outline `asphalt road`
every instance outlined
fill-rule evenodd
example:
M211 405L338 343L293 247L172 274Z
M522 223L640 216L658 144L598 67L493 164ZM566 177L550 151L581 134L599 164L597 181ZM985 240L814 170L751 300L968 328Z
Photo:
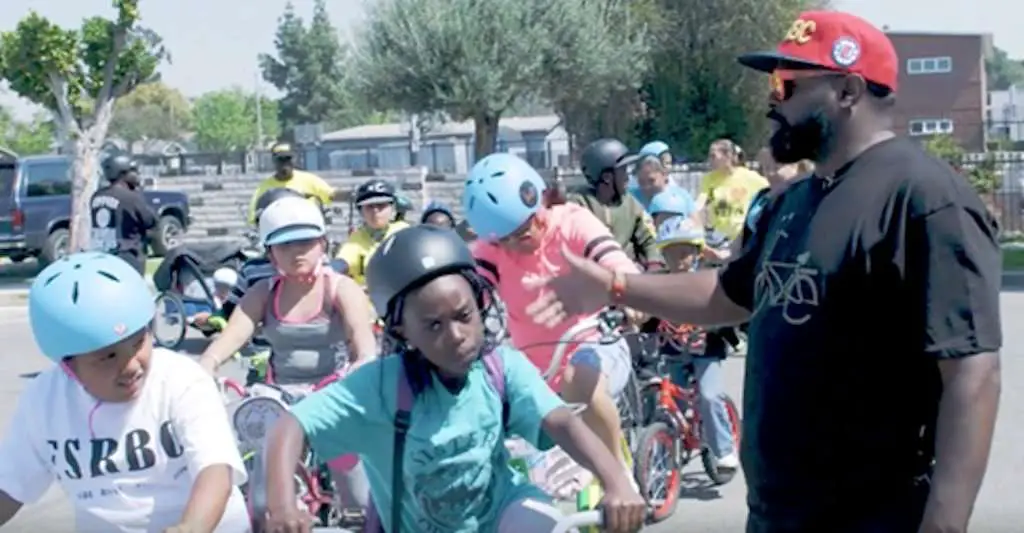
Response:
M1005 342L1003 353L1003 395L991 463L975 512L971 531L984 532L1020 531L1024 510L1020 504L1024 483L1024 456L1018 443L1024 438L1024 388L1017 386L1024 381L1024 329L1015 329L1015 325L1024 323L1024 293L1004 292L1002 302ZM741 475L724 487L710 487L697 460L687 468L686 489L675 516L664 523L647 529L652 532L696 531L706 533L727 533L742 532L746 513L744 501L745 489ZM5 434L18 394L32 374L48 366L33 344L23 308L0 307L0 337L6 346L0 357L0 428ZM39 503L23 509L4 531L70 531L71 512L59 489L54 488ZM742 359L732 359L727 362L726 383L727 391L739 400L742 381ZM192 351L201 349L202 342L189 342ZM226 373L238 377L240 368L228 368ZM869 461L871 457L855 457L850 460Z

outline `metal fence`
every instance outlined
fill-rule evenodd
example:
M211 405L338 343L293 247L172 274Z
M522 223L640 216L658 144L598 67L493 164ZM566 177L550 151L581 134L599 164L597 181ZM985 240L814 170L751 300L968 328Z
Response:
M431 173L465 174L475 162L472 140L425 141L417 154L411 151L408 143L385 143L369 147L346 147L345 143L325 143L319 146L298 146L296 152L298 166L312 171L341 170L397 170L420 166L426 167ZM273 171L273 164L269 152L233 152L229 153L188 153L177 155L160 155L138 154L134 156L144 174L154 176L217 175ZM540 170L571 165L568 141L543 141L498 141L497 151L511 153L523 158Z

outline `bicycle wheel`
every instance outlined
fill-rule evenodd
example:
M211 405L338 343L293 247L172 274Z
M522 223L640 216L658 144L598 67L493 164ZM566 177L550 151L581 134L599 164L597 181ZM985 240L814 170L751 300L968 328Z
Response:
M657 422L644 428L637 443L636 472L642 495L648 502L652 510L651 518L652 522L660 522L672 516L678 506L681 486L681 470L676 452L677 446L677 438L675 433L665 422Z
M717 485L723 485L728 483L732 480L736 473L737 469L719 467L717 459L708 446L705 445L702 449L701 455L702 463L706 473L713 483ZM741 433L741 423L739 411L734 401L730 396L723 394L721 398L725 407L730 427L730 434L732 437L734 447L738 451L740 443Z
M156 311L152 325L153 337L157 346L172 350L176 350L181 344L185 338L188 325L188 317L184 301L176 294L165 292L156 297Z

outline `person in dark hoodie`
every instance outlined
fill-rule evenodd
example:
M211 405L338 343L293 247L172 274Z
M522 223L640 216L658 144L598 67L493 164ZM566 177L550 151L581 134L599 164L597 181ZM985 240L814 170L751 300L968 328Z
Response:
M141 181L136 162L126 155L119 154L106 158L102 164L102 172L110 184L96 191L90 201L91 231L90 240L93 249L116 255L130 264L142 275L145 271L147 240L147 233L157 225L157 219L154 211L141 193Z

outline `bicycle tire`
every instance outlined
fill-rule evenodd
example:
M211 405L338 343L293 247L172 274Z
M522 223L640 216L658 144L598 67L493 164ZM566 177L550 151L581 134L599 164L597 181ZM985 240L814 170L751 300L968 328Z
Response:
M723 469L718 467L717 459L711 451L709 447L705 445L701 451L702 464L704 468L705 472L714 484L720 486L729 483L735 476L739 469ZM736 452L739 448L741 435L741 421L738 409L733 399L726 394L721 394L721 398L725 407L730 426L730 432Z
M652 508L651 521L655 523L663 521L674 515L679 503L682 481L682 474L676 451L678 447L678 437L673 429L663 422L656 422L642 429L637 445L636 466L636 477L641 490L641 494ZM664 501L657 505L651 490L652 466L652 454L655 444L660 444L664 446L668 457Z
M177 350L186 337L188 325L188 317L184 301L178 295L168 292L163 292L156 297L155 302L157 313L154 317L152 331L155 344L160 347L171 350ZM169 317L174 315L166 311L173 308L177 310L178 319L176 324L167 324L172 330L172 334L165 336L157 333L156 323L158 316Z

